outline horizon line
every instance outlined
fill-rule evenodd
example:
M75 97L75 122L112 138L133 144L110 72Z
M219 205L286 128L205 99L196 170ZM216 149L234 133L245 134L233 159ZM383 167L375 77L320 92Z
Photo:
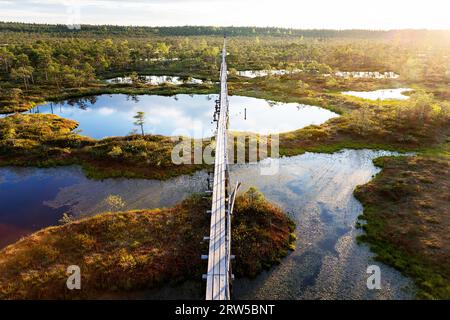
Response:
M370 28L366 29L362 28L346 28L342 29L328 28L304 28L291 27L269 26L234 25L220 25L222 26L214 25L144 25L122 24L99 24L83 23L79 26L91 26L100 27L104 26L121 27L144 28L172 28L195 27L218 28L245 28L266 29L270 28L274 29L287 30L312 31L322 30L333 31L358 31L381 32L406 31L433 31L450 32L450 29L419 28L414 28L388 29L378 29ZM4 20L0 20L0 23L9 23L24 24L35 25L58 26L66 26L69 24L61 23L52 23L30 22L16 21ZM72 30L76 32L81 30Z

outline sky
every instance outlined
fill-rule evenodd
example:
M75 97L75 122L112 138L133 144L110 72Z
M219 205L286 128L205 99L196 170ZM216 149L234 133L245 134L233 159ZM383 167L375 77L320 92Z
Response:
M316 0L153 0L0 0L0 21L12 21L57 24L103 24L153 26L201 25L216 26L267 26L306 29L403 29L407 28L422 29L450 29L450 1L444 0Z

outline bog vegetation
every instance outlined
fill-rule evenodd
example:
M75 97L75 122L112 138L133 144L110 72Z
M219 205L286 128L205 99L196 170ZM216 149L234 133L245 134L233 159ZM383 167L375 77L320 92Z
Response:
M362 226L366 233L360 237L361 241L368 242L373 250L377 253L377 259L395 267L414 279L419 288L418 297L426 299L450 299L450 240L448 231L450 226L450 158L441 155L437 157L426 156L416 157L380 158L375 163L382 167L383 171L375 180L364 186L357 189L355 194L365 207L364 214L360 217L368 222Z
M450 122L450 31L359 31L302 30L267 28L216 28L208 27L142 28L106 26L82 26L81 30L70 30L63 26L0 23L0 114L26 111L38 103L110 93L146 94L213 93L218 91L217 81L223 32L228 34L229 91L233 94L252 96L272 100L317 105L334 111L342 115L319 126L312 126L280 135L280 151L282 155L295 155L308 151L331 152L344 148L371 148L402 151L415 151L419 155L411 160L384 160L385 171L380 177L358 194L366 209L364 216L368 221L366 238L381 259L413 277L421 289L420 297L448 298L449 274L448 262L449 244L435 237L448 237L448 199L431 198L432 191L442 195L442 190L448 189L448 149ZM194 171L205 166L173 166L169 156L175 142L166 137L147 135L142 130L142 117L136 117L136 125L141 134L97 140L84 137L77 132L75 122L52 115L18 114L0 119L0 165L48 166L81 163L90 176L98 178L116 176L162 178ZM414 88L407 101L372 101L341 95L342 91L361 91L402 87ZM167 84L156 86L142 83L136 75L172 75L187 80L191 77L212 81L199 84L185 83L179 86ZM110 220L123 219L126 224L140 218L149 221L156 217L165 217L169 211L163 210L158 214L151 213L106 215L88 220L106 228ZM341 77L337 71L360 71L395 72L399 78L367 78ZM32 246L38 259L56 256L57 244L48 242L40 248ZM284 70L280 73L251 79L238 75L240 70ZM89 222L77 222L63 227L42 231L41 236L51 232L59 235L59 230L85 228ZM90 251L98 241L77 231L73 234ZM141 263L127 252L111 258L123 261L125 267ZM111 84L102 80L112 77L125 75L135 79L128 84ZM240 255L250 257L252 248L243 239ZM49 270L56 278L62 274L59 269ZM53 241L62 241L70 235L61 234ZM34 271L22 276L33 281ZM93 255L93 266L99 256Z
M202 237L209 229L210 218L205 213L211 203L200 195L194 195L173 208L124 212L106 213L76 221L68 221L63 225L42 230L0 251L0 299L54 299L95 298L116 292L120 298L120 292L150 289L165 285L174 285L189 279L199 279L206 267L199 258L207 247L207 243L202 241ZM233 264L234 273L240 277L244 276L251 277L277 263L294 248L294 223L277 207L267 202L261 193L252 187L237 199L233 221L233 251L240 256ZM66 268L70 265L78 265L82 271L82 290L69 291L66 286Z

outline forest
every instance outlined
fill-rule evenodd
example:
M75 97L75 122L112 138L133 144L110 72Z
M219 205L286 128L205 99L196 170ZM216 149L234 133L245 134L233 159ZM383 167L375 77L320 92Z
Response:
M438 40L449 37L448 31L410 30L397 30L385 31L363 30L351 30L311 29L311 30L287 28L261 27L220 27L198 26L166 27L150 27L128 26L106 25L102 26L86 25L80 25L80 30L68 28L66 25L47 25L28 23L4 22L0 22L0 28L5 32L15 32L41 34L59 36L63 35L68 36L119 36L136 37L159 36L251 36L298 37L323 38L344 38L375 39L403 39L408 36Z
M105 26L84 26L78 31L71 30L64 26L52 26L0 23L0 54L1 76L4 81L21 81L25 90L31 85L48 85L72 87L79 87L113 72L141 71L165 67L177 72L187 71L201 74L205 77L214 78L217 67L219 49L222 39L209 28L169 28L161 30L152 28L133 28ZM348 71L393 71L402 74L404 80L421 81L440 81L448 79L449 69L448 57L450 38L449 32L443 33L439 32L401 31L398 37L393 33L362 31L352 31L341 34L337 31L316 31L300 35L283 30L283 36L276 36L276 32L260 29L253 33L244 28L233 28L224 32L233 36L229 44L229 62L232 69L300 69L311 74L327 74L333 70ZM408 35L408 41L404 40L404 34ZM67 34L64 30L72 32Z

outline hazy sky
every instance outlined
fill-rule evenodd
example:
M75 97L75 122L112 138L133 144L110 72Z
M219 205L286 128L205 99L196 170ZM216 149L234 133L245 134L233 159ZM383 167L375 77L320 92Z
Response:
M347 29L351 28L382 29L418 28L439 29L450 29L450 0L411 0L407 1L393 0L227 0L62 0L0 0L0 20L7 21L36 22L40 23L89 24L146 25L151 26L174 25L259 26L272 26L302 28L324 28Z

